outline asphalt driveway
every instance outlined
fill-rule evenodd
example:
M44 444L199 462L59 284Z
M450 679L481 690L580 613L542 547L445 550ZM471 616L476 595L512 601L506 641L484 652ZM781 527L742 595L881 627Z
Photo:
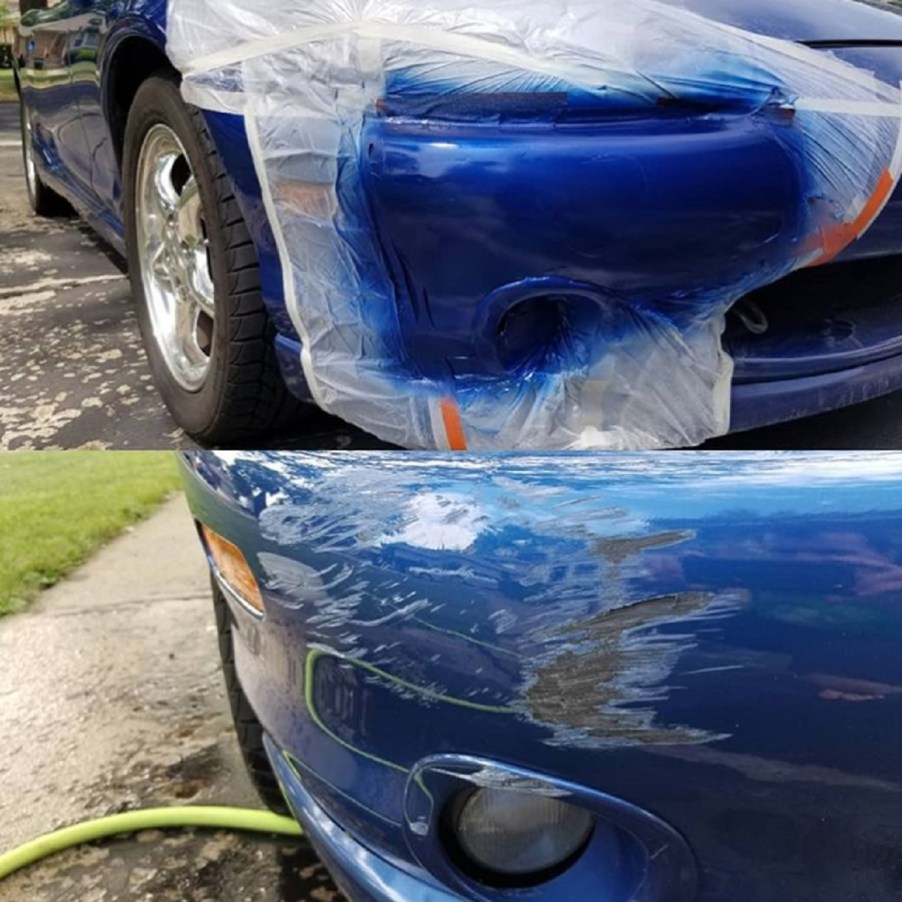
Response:
M192 445L168 414L154 388L132 308L124 261L107 247L74 215L45 221L31 215L24 186L17 104L0 103L0 450L59 448L162 449ZM323 449L380 446L374 438L333 418L319 413L301 431L272 436L266 446Z
M42 221L30 216L23 182L17 104L0 103L0 412L0 449L43 448L135 448L158 449L191 445L158 399L141 345L121 259L111 254L76 217ZM902 392L847 410L717 441L713 448L832 449L897 449L902 447ZM271 437L266 447L320 449L381 447L376 438L321 413L297 431Z
M196 804L262 806L245 774L232 729L219 663L207 573L183 496L179 496L105 548L62 583L44 593L26 612L0 619L0 717L5 742L0 763L0 850L5 850L58 826L141 806ZM146 831L127 838L74 849L13 875L0 885L0 902L43 902L48 899L87 902L196 902L225 899L324 902L341 897L307 842L208 831Z

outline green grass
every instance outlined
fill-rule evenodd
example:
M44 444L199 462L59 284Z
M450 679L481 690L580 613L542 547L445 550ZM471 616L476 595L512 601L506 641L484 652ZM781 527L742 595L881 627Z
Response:
M0 69L0 102L7 101L15 101L19 98L15 89L12 69Z
M0 616L20 610L43 588L55 584L128 525L146 516L180 485L175 459L171 452L61 452L43 451L0 454Z

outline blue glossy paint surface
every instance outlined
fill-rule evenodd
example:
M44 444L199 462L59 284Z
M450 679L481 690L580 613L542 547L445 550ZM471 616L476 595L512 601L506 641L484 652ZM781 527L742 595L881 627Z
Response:
M756 3L749 0L662 0L667 4L689 10L716 21L757 32L796 41L840 40L902 40L902 18L897 7L882 0L795 0L787 3L776 0L762 0Z
M735 109L668 110L649 118L601 117L589 107L562 111L555 94L511 99L504 115L487 117L472 100L470 108L411 99L402 81L391 85L381 112L368 115L361 151L369 208L398 305L385 329L397 330L404 347L405 376L494 378L511 369L511 352L496 337L506 303L531 296L539 279L554 279L554 286L595 286L597 303L658 312L680 319L723 289L786 257L794 241L800 180L776 122ZM121 180L108 122L111 62L128 41L141 40L165 48L165 0L64 0L34 29L23 29L18 49L24 98L34 115L40 164L46 181L66 196L112 244L122 251ZM737 361L733 429L810 414L895 388L902 372L898 316L886 305L879 316L853 312L852 333L839 343L815 321L767 347L752 341L731 349ZM893 6L846 0L765 0L672 0L700 14L736 26L798 41L902 41L902 17ZM285 305L283 275L241 118L208 112L208 126L231 177L258 252L264 300L280 337L280 360L286 382L300 397L309 397L299 362L287 352L299 340ZM902 191L898 193L867 235L846 252L845 259L892 255L902 251ZM902 77L902 47L884 46L830 50L896 84ZM866 275L854 293L871 300L870 278ZM541 318L520 325L538 335L543 329ZM776 402L774 383L793 401ZM34 70L57 73L51 83ZM849 382L844 388L836 373L846 371Z
M499 456L192 454L183 458L188 496L195 517L240 546L260 581L268 612L261 622L235 606L236 659L242 686L296 782L357 841L405 872L445 874L441 840L426 814L425 850L404 840L420 809L408 802L412 775L436 754L486 759L508 776L524 771L537 780L563 781L607 823L618 824L620 801L663 822L686 840L698 871L697 899L709 902L765 902L778 898L881 902L899 897L898 849L902 840L902 771L896 751L902 739L902 455ZM581 863L597 886L605 865L600 851ZM648 902L679 898L673 876ZM561 898L552 882L530 898Z
M497 336L501 317L512 305L535 294L527 280L553 275L559 282L593 286L595 295L609 294L633 311L663 311L676 322L689 321L755 270L781 269L799 241L802 220L798 200L802 192L796 165L766 118L709 115L696 120L683 114L657 119L629 119L563 127L535 125L490 129L371 121L363 134L369 153L373 208L384 250L398 268L396 284L403 285L401 319L419 368L433 379L447 377L449 368L459 374L502 375L509 371ZM498 309L486 309L498 288L509 287Z

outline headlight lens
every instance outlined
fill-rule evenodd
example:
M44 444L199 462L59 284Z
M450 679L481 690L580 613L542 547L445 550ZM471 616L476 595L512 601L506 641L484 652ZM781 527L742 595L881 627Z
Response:
M483 788L471 793L459 808L455 821L455 832L462 851L478 867L503 877L527 878L534 877L541 879L542 872L552 871L576 855L588 840L593 824L591 815L585 810L554 797L514 790Z

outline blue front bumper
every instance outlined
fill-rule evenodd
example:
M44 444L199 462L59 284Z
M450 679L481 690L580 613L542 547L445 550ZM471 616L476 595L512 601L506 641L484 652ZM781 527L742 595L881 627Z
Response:
M233 610L236 665L243 689L272 740L269 751L293 805L326 856L358 894L467 894L456 881L418 787L441 799L439 786L417 779L431 768L447 777L457 760L478 759L561 786L605 823L641 840L624 859L611 862L604 852L630 844L604 843L574 864L575 898L602 887L612 902L631 900L630 886L615 881L630 862L656 860L688 841L699 875L697 895L684 895L692 869L681 855L646 888L645 902L770 902L774 899L887 902L898 898L895 867L902 841L898 747L902 741L902 544L902 460L899 456L775 455L510 456L447 458L411 454L192 454L185 458L187 494L195 517L242 549L262 587L267 613L258 620L239 605ZM564 897L563 876L531 891L535 902ZM506 900L510 892L484 890L483 898Z
M515 126L502 135L497 129L471 127L469 132L403 124L388 116L370 120L368 187L381 246L397 290L398 317L408 357L417 372L437 376L451 371L494 378L504 367L494 335L504 310L484 310L484 299L501 297L506 310L541 275L553 270L556 278L594 280L652 307L677 287L717 283L760 265L760 245L793 215L798 189L792 170L764 130L746 119L727 116L706 125L664 118L658 125L660 135L648 135L649 125L582 126L567 133ZM843 282L842 298L830 297L827 268L823 271L824 305L840 300L852 333L842 342L816 317L799 339L776 336L777 351L760 356L755 345L738 350L732 400L731 431L741 431L840 408L902 388L902 356L894 346L902 336L902 318L884 298L889 290L886 272L869 280L866 262L856 262L861 274ZM312 399L301 366L301 345L284 302L283 274L240 118L208 113L210 127L227 164L258 250L265 299L278 331L277 352L285 382L302 400ZM862 256L892 254L902 221L902 194L898 195L855 252ZM598 167L626 166L622 178L589 178L606 196L586 199L586 143L601 142L608 150L594 158ZM881 315L870 317L866 336L856 327L855 308L876 298ZM766 173L768 178L747 183L734 179L740 157L751 171ZM641 171L656 173L656 184L639 186L628 174L641 163ZM766 253L779 256L781 247L770 242ZM669 169L681 165L679 185ZM837 280L849 265L836 269Z
M277 748L270 738L266 737L265 744L269 758L292 812L301 824L307 837L341 889L350 899L380 902L455 902L463 897L445 891L432 880L428 874L409 865L405 867L371 850L347 831L328 815L305 787L283 751Z

